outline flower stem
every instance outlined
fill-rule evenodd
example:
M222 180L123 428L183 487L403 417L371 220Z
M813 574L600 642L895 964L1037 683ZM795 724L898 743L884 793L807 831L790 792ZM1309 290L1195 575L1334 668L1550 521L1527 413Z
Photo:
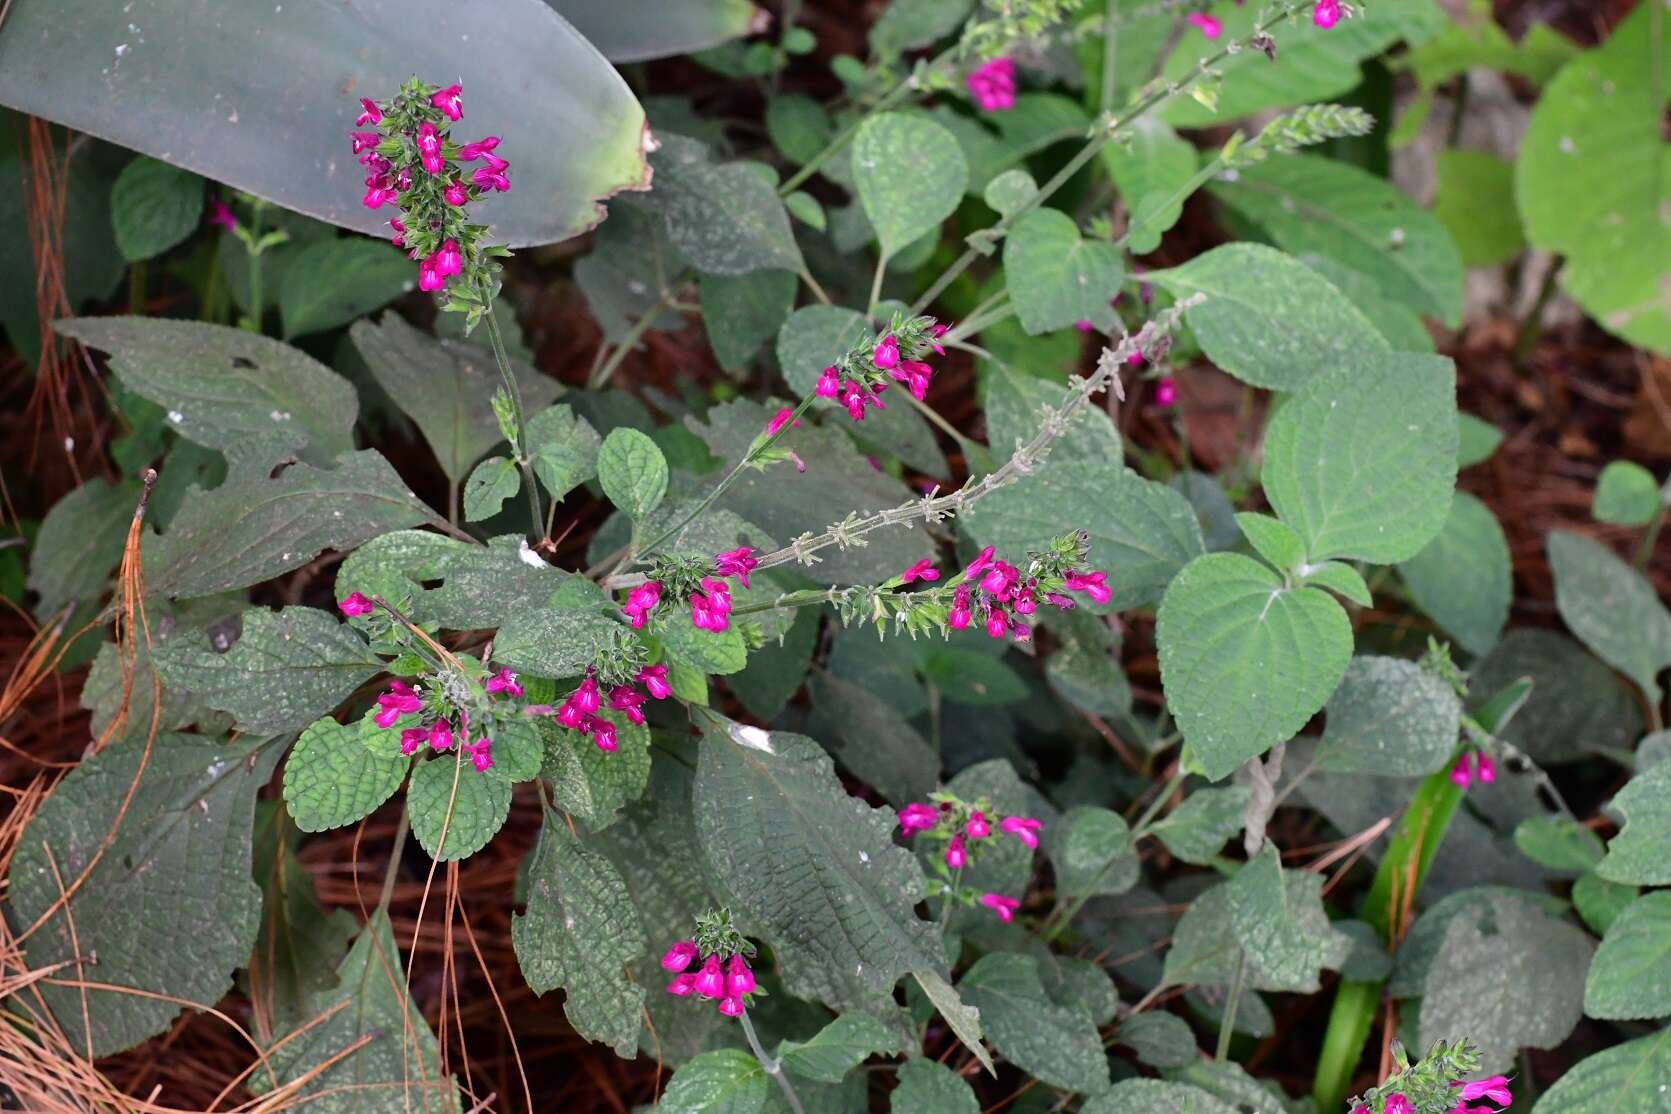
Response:
M391 901L410 821L408 810L402 806L393 840L377 907L379 912L386 912Z
M657 301L638 319L621 343L589 379L587 385L588 390L599 390L608 382L627 354L635 348L638 342L649 330L662 311L672 305L677 291L690 277L690 271L686 270L677 275L663 290Z
M508 356L496 317L492 293L484 284L480 290L487 310L484 315L501 379L512 405L517 441L514 454L521 472L530 510L530 532L535 538L543 537L544 518L541 508L536 479L529 462L529 446L525 411L520 387L511 368Z
M1215 1061L1223 1062L1227 1059L1246 974L1246 952L1244 948L1238 956L1236 971L1225 1006L1225 1011L1220 1027L1215 1055Z
M746 1010L738 1018L752 1052L766 1073L776 1080L793 1114L805 1114L795 1091L782 1069L781 1061L768 1055L762 1047Z

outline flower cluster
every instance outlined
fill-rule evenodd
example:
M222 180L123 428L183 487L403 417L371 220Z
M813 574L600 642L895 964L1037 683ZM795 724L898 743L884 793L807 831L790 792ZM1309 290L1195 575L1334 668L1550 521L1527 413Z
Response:
M820 397L839 401L854 421L862 421L869 408L886 409L880 397L888 388L890 379L905 385L912 395L920 401L925 398L934 370L924 359L930 352L943 355L945 350L939 342L950 327L929 317L901 318L896 314L890 326L879 338L866 338L832 364L824 368L815 385L815 393Z
M969 92L979 108L987 112L1005 111L1014 107L1016 96L1016 69L1014 61L1007 57L997 57L985 62L966 75L965 82Z
M1467 789L1474 780L1482 784L1490 784L1496 780L1496 765L1494 759L1486 751L1464 749L1457 759L1450 772L1450 780L1460 788Z
M698 919L698 930L692 937L677 942L667 949L660 961L662 968L674 976L666 987L667 993L679 997L695 996L717 1002L716 1009L722 1016L739 1017L752 1002L752 996L763 994L748 961L756 952L732 925L728 910L723 910ZM689 969L699 960L701 964L693 971Z
M1041 820L1019 815L1002 816L984 799L966 803L950 793L931 794L929 802L912 802L897 814L901 832L907 839L922 834L927 841L941 844L933 864L939 879L930 891L945 894L949 899L985 907L1006 924L1010 922L1020 905L1019 899L992 892L964 891L958 884L962 871L971 866L995 831L1012 836L1032 851L1037 849Z
M1340 0L1317 0L1313 8L1312 17L1314 25L1320 29L1326 30L1334 27L1343 15L1343 6Z
M1105 572L1077 568L1084 560L1084 538L1072 536L1059 540L1048 552L1032 555L1026 571L996 557L994 546L985 547L966 567L961 576L948 585L952 601L946 619L948 628L959 631L980 620L990 638L1012 636L1021 642L1030 639L1032 631L1026 617L1033 615L1042 601L1062 611L1076 607L1075 599L1065 593L1082 593L1097 604L1107 604L1112 597Z
M494 153L501 139L492 135L459 146L449 136L450 125L462 117L461 87L456 84L445 87L428 86L414 79L405 83L393 99L382 102L363 97L356 126L363 129L350 132L352 149L368 172L363 204L374 211L389 203L399 206L399 216L389 220L394 242L419 262L419 288L428 291L449 291L449 308L477 309L484 304L482 288L495 269L487 257L510 254L502 246L485 244L486 226L468 223L466 207L488 193L509 191L508 162ZM462 276L464 281L447 286L453 276ZM463 164L481 163L466 174Z
M1480 1058L1478 1052L1465 1040L1452 1045L1439 1041L1422 1061L1411 1066L1400 1042L1393 1041L1393 1054L1399 1068L1373 1090L1352 1100L1351 1114L1498 1114L1513 1102L1507 1077L1498 1074L1474 1082L1465 1079L1477 1069Z
M729 629L732 604L729 578L735 578L745 589L750 586L749 575L758 563L754 549L745 545L715 555L711 564L694 563L687 559L673 559L660 565L651 579L631 590L622 611L634 629L643 629L665 593L685 596L689 604L691 624L698 629L722 633Z
M595 667L589 667L582 681L552 716L560 726L588 735L598 749L612 753L618 748L617 729L613 722L599 714L605 698ZM609 709L622 713L634 726L644 725L646 718L643 707L647 699L663 700L671 693L666 664L644 665L631 678L643 687L643 691L628 682L610 686L607 696Z

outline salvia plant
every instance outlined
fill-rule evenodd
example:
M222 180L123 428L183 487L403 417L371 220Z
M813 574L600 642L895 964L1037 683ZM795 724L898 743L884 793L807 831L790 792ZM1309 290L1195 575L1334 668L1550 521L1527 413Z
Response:
M880 4L542 0L144 7L64 0L0 7L1 174L0 324L33 403L8 436L1 574L19 620L0 715L7 766L0 1107L48 1110L587 1110L1143 1114L1666 1114L1671 1097L1671 752L1662 682L1671 654L1663 525L1671 487L1595 424L1560 435L1563 483L1582 475L1593 504L1546 534L1505 428L1458 407L1489 394L1453 363L1506 336L1487 372L1539 417L1486 405L1524 446L1583 399L1621 412L1641 379L1626 446L1664 436L1671 316L1662 170L1671 13L1651 0L1509 37L1484 5L1405 0L901 0ZM1542 321L1580 313L1597 370L1539 356ZM1464 286L1519 284L1519 321L1464 303ZM1469 121L1506 103L1525 134L1491 150Z

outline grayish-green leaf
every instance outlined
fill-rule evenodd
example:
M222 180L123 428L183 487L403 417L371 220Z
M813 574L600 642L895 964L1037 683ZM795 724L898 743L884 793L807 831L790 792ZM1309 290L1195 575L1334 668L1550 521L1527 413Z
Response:
M691 53L761 30L762 11L748 0L698 0L671 6L656 0L546 0L557 12L612 62L619 64Z
M53 505L43 520L30 559L27 587L39 595L35 610L42 619L54 615L68 604L93 602L102 595L121 559L128 530L139 495L138 486L130 483L116 484L96 478L70 492Z
M834 136L834 125L822 103L807 94L790 92L774 95L767 100L764 122L769 137L783 155L797 165L804 164L819 154Z
M325 717L306 727L284 763L283 796L291 818L303 832L320 832L359 822L392 796L405 777L409 764L403 759L392 759L378 754L364 743L361 722L345 726Z
M666 144L650 161L656 175L648 203L661 213L669 240L692 265L707 274L739 275L762 269L780 269L799 273L805 266L773 179L760 173L760 164L741 162L718 164L708 160L706 149L688 141L680 144Z
M1326 731L1317 756L1323 769L1402 777L1426 775L1444 766L1454 751L1459 734L1461 702L1449 684L1413 661L1374 655L1354 657L1327 705Z
M757 1114L764 1106L768 1091L768 1082L759 1061L748 1053L738 1049L720 1049L699 1055L677 1069L656 1107L657 1114Z
M1590 538L1560 529L1548 534L1548 552L1555 579L1557 607L1568 626L1597 655L1631 679L1644 691L1650 704L1658 704L1661 694L1656 675L1671 663L1671 615L1651 584L1610 550Z
M1511 629L1485 658L1473 666L1469 708L1476 708L1519 677L1531 677L1534 686L1523 708L1497 733L1541 764L1570 761L1596 751L1627 751L1641 730L1641 717L1632 691L1607 666L1566 636L1548 629Z
M1197 170L1200 157L1195 146L1154 115L1137 116L1118 140L1102 148L1101 157L1134 219L1128 229L1128 244L1134 253L1146 253L1158 246L1160 236L1175 224L1182 213L1183 188Z
M472 471L465 483L463 495L463 508L466 521L478 522L499 514L505 500L514 497L520 489L521 479L517 466L510 458L495 456L481 461Z
M786 270L768 269L737 276L706 274L699 277L699 298L703 320L710 343L722 368L732 371L745 367L755 358L763 344L775 336L793 307L797 279L794 273Z
M1665 848L1671 845L1671 763L1661 763L1636 774L1612 800L1610 810L1624 816L1624 827L1609 843L1607 856L1596 869L1597 874L1610 881L1643 885L1671 885L1671 858L1665 854Z
M1242 829L1249 791L1245 786L1233 785L1214 788L1199 788L1190 793L1180 805L1151 829L1172 854L1183 861L1206 866L1221 852L1226 841Z
M1460 468L1483 462L1491 457L1503 440L1503 432L1490 423L1471 414L1459 412L1458 417L1459 432L1458 453L1458 464Z
M890 1095L890 1114L980 1114L981 1107L972 1089L958 1074L938 1062L923 1057L906 1061L898 1070L898 1086Z
M1449 149L1438 152L1433 213L1454 239L1464 267L1496 266L1516 257L1525 247L1525 237L1516 204L1513 163L1495 154L1477 150Z
M1438 534L1418 553L1398 565L1399 572L1417 605L1470 653L1483 656L1494 646L1507 619L1512 592L1511 558L1505 534L1492 511L1472 494L1458 491L1454 496L1447 519Z
M1665 1114L1668 1109L1666 1079L1671 1077L1671 1025L1659 1031L1615 1046L1579 1061L1538 1098L1532 1114Z
M807 1041L783 1041L776 1053L787 1068L799 1076L830 1083L839 1083L850 1071L872 1055L899 1051L897 1036L876 1017L860 1012L849 1012L835 1019Z
M816 672L811 683L815 730L832 739L831 753L851 773L875 789L896 807L927 795L939 782L940 756L904 716L869 690L829 673Z
M1329 925L1321 900L1322 874L1309 871L1282 871L1276 845L1269 843L1229 883L1230 926L1258 977L1256 984L1263 989L1284 989L1309 993L1319 989L1321 968L1337 969L1350 951L1350 942Z
M647 435L629 427L620 427L610 431L598 451L598 475L605 494L615 506L624 511L636 522L641 521L659 505L667 490L669 470L661 450Z
M601 651L611 645L621 626L593 608L539 607L526 609L502 621L494 648L495 661L518 670L549 677L565 677L578 675L595 662Z
M1621 525L1640 526L1648 524L1662 509L1661 487L1647 469L1632 461L1617 460L1609 463L1599 477L1593 498L1592 513L1597 520Z
M1234 1114L1235 1107L1228 1106L1206 1091L1184 1083L1150 1079L1125 1079L1104 1094L1093 1099L1082 1108L1081 1114Z
M544 760L541 772L549 780L556 805L582 819L596 832L614 822L620 809L643 796L650 775L650 732L646 726L632 725L620 712L604 711L599 715L615 724L617 731L617 749L610 753L597 748L586 734L567 729L546 718L539 724L544 744Z
M1133 1050L1141 1062L1160 1069L1181 1067L1197 1059L1200 1053L1195 1036L1187 1023L1176 1015L1160 1010L1151 1010L1130 1017L1118 1027L1116 1041Z
M1117 320L1111 301L1118 294L1125 267L1122 254L1111 242L1099 239L1084 240L1072 219L1056 209L1038 208L1021 217L1005 238L1003 260L1007 284L1021 324L1029 334L1051 332L1087 319L1099 332L1113 332Z
M1045 991L1034 956L997 952L984 955L960 980L959 989L980 1010L986 1033L994 1048L1021 1069L1048 1084L1068 1090L1094 1094L1109 1087L1108 1063L1096 1026L1089 1016L1054 1002Z
M1119 814L1098 806L1077 806L1064 814L1046 833L1059 896L1070 899L1125 892L1136 882L1138 873L1137 857L1130 843L1128 826Z
M117 244L125 258L131 262L145 260L161 254L187 238L197 227L203 209L204 181L197 175L151 158L141 156L129 162L116 179L111 192L111 211Z
M990 1054L983 1043L980 1011L976 1006L965 1002L959 994L941 975L931 970L912 971L913 978L962 1044L990 1074L995 1075L996 1071Z
M1671 1015L1671 891L1656 891L1639 897L1624 909L1612 922L1592 960L1585 987L1584 1010L1588 1016L1619 1020L1636 1020Z
M927 117L890 112L868 117L853 139L851 160L858 196L878 235L883 256L890 256L936 228L955 210L967 187L970 172L962 151L951 133Z
M576 417L567 405L559 404L548 407L529 418L527 424L531 464L536 476L553 499L561 499L571 490L596 475L596 462L602 439L585 419Z
M1635 899L1640 892L1638 887L1609 881L1590 871L1582 875L1574 882L1571 893L1573 905L1586 925L1597 935L1605 935L1613 922Z
M1594 868L1603 858L1605 850L1602 840L1591 830L1570 817L1557 815L1528 817L1516 826L1514 836L1516 846L1530 859L1549 870L1562 873L1581 874Z
M388 243L358 237L323 238L301 248L286 264L279 290L279 307L286 339L339 327L381 307L416 286L416 267L403 253Z
M987 205L1002 216L1007 216L1032 199L1038 193L1038 186L1031 174L1024 169L1014 168L1003 172L989 181L984 188L983 197Z
M485 846L502 826L508 814L512 786L505 780L480 773L456 750L419 763L414 770L406 793L412 831L426 851L438 861L449 862L466 858Z

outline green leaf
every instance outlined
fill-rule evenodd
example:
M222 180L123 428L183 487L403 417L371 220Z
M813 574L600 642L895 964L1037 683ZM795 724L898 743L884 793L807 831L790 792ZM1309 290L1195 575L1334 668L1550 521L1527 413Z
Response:
M925 116L891 112L871 116L861 125L853 140L851 162L858 195L879 239L883 257L891 256L936 228L956 209L968 186L969 168L962 151L951 133Z
M205 636L171 638L153 647L153 664L166 685L189 693L211 707L233 714L244 732L271 734L299 730L335 707L363 683L382 670L382 665L360 633L319 609L292 606L276 612L256 607L241 613L242 633L229 649L217 650Z
M567 493L596 475L596 462L601 442L600 437L586 420L576 417L567 405L559 404L545 408L528 419L527 426L531 465L537 477L553 499L562 499Z
M1322 875L1309 871L1283 871L1275 845L1267 841L1263 849L1227 884L1231 926L1262 989L1281 989L1310 993L1318 991L1322 968L1338 969L1350 950L1350 941L1331 927L1321 901Z
M1119 1026L1116 1036L1118 1042L1133 1050L1141 1062L1160 1069L1181 1067L1196 1060L1201 1055L1194 1035L1187 1022L1175 1015L1157 1009L1131 1016Z
M1111 243L1100 239L1084 240L1072 219L1056 209L1038 208L1024 215L1006 235L1003 253L1006 282L1024 330L1034 335L1071 326L1081 320L1089 320L1098 331L1113 332L1117 321L1111 301L1118 294L1125 267L1122 252Z
M1186 320L1208 358L1220 368L1254 386L1290 391L1305 385L1313 377L1347 363L1360 363L1389 348L1388 342L1369 320L1329 281L1294 257L1264 245L1236 242L1216 248L1177 268L1148 272L1147 280L1157 283L1179 298L1202 292L1207 300L1186 312Z
M10 868L8 914L20 933L30 928L85 871L90 871L70 899L29 936L23 953L31 970L65 964L62 977L106 983L213 1006L232 987L232 970L247 963L260 921L261 892L252 879L251 842L255 798L282 749L259 740L228 744L193 735L160 735L151 746L144 737L124 739L81 761L51 791L20 836ZM41 981L35 987L73 1047L106 1057L169 1029L182 1008L178 1003L137 994L75 988ZM92 1032L83 1030L84 1005ZM78 964L77 955L98 959Z
M1471 709L1519 678L1528 677L1533 681L1532 691L1517 715L1495 732L1542 765L1572 761L1596 751L1627 751L1641 732L1641 718L1634 693L1613 671L1568 637L1554 631L1528 628L1508 631L1489 654L1471 668Z
M748 0L700 0L669 6L654 0L547 0L582 36L612 62L621 64L696 52L759 31L760 10Z
M1650 704L1657 705L1661 697L1656 675L1671 662L1671 614L1647 580L1600 543L1578 534L1555 529L1548 536L1547 548L1555 579L1557 608L1570 629L1597 655L1631 679L1644 691Z
M1664 1080L1671 1077L1671 1025L1659 1031L1615 1046L1580 1060L1538 1098L1532 1114L1664 1114L1666 1093Z
M1305 562L1305 543L1292 529L1277 519L1260 513L1244 512L1234 516L1238 527L1257 552L1278 571L1286 573L1296 570Z
M1671 837L1671 763L1662 763L1635 774L1611 802L1609 809L1625 816L1623 829L1609 842L1607 856L1596 869L1597 874L1610 881L1643 885L1671 885L1671 860L1663 853Z
M283 797L296 826L305 832L320 832L357 823L389 799L406 776L408 761L383 757L364 744L362 723L345 726L325 717L306 727L286 760L283 778Z
M1292 737L1323 706L1347 668L1353 646L1350 625L1343 609L1319 588L1287 588L1278 576L1251 558L1234 554L1215 554L1196 558L1170 583L1158 611L1156 635L1165 694L1191 752L1211 780L1220 780L1241 763Z
M457 564L465 560L477 547L442 534L418 530L400 530L378 535L350 553L338 570L334 593L339 600L356 590L369 597L380 596L398 607L408 602L424 581L438 581Z
M1267 496L1279 517L1306 540L1308 559L1314 562L1333 557L1356 558L1384 564L1413 558L1444 527L1454 485L1457 454L1454 368L1447 358L1406 353L1366 353L1342 362L1340 367L1315 378L1283 405L1266 429L1262 478Z
M762 164L745 162L711 163L705 146L692 140L675 143L664 141L662 150L651 157L655 185L646 202L661 214L667 236L679 253L701 272L719 275L740 275L763 269L779 269L798 273L806 267L782 202L777 195L774 175L761 173Z
M1249 792L1246 786L1227 786L1219 788L1200 788L1190 793L1181 804L1151 829L1173 855L1183 861L1197 865L1207 865L1219 854L1227 840L1242 830Z
M734 625L722 633L697 629L690 621L688 611L678 612L669 610L651 629L672 657L694 667L702 673L724 675L739 672L747 663L747 648L740 628Z
M388 243L356 237L321 239L300 249L286 265L279 290L279 307L286 339L323 331L352 322L416 287L416 269L403 253Z
M752 362L765 342L775 337L793 308L797 279L793 272L785 270L758 270L745 275L735 276L704 274L699 278L699 301L708 338L721 367L729 371L739 370Z
M1119 814L1102 807L1081 805L1070 809L1046 832L1050 855L1055 871L1059 896L1070 899L1125 892L1136 882L1138 871L1137 857L1130 843L1128 825Z
M1037 960L1031 956L997 951L984 956L960 979L959 988L980 1011L986 1032L995 1050L1019 1068L1053 1087L1092 1094L1106 1090L1109 1084L1108 1063L1095 1023L1085 1014L1052 1001L1041 982Z
M986 653L949 646L938 646L931 642L921 644L920 668L925 680L939 688L944 698L955 702L979 705L1002 705L1026 700L1031 691L1024 680L1002 660Z
M905 51L929 46L958 29L971 10L973 0L892 0L871 27L867 37L872 50L881 56L896 56Z
M1608 881L1591 872L1582 875L1574 882L1571 893L1572 902L1585 924L1598 935L1604 935L1614 921L1639 895L1638 887Z
M477 772L459 750L417 763L407 789L407 804L411 819L411 829L421 845L436 861L449 862L466 858L484 847L500 829L508 814L512 788L507 781Z
M54 616L67 605L96 602L103 594L122 557L128 528L138 501L139 487L131 483L115 484L96 478L68 493L51 507L41 524L30 558L27 587L39 596L34 611L42 619Z
M1451 234L1465 267L1495 266L1508 261L1524 250L1526 241L1516 205L1513 163L1494 154L1474 150L1448 149L1438 152L1433 214Z
M1538 100L1519 148L1515 185L1528 240L1536 247L1565 256L1559 283L1599 324L1634 344L1663 353L1671 352L1671 312L1662 296L1667 240L1663 214L1666 146L1662 130L1668 33L1660 11L1643 6L1615 27L1602 46L1582 54L1563 67Z
M1155 250L1161 235L1175 225L1182 213L1183 189L1198 168L1200 157L1197 148L1154 115L1145 115L1133 119L1129 129L1101 150L1101 158L1133 217L1127 230L1127 246L1137 255Z
M983 192L983 199L989 207L1002 216L1008 216L1030 201L1038 192L1038 186L1030 173L1023 169L1015 168L1003 172L987 183Z
M990 1054L983 1043L979 1009L963 1001L958 992L940 975L930 970L912 971L912 976L932 1004L962 1044L991 1075L997 1074Z
M803 93L784 93L772 96L767 101L764 122L770 139L783 155L796 165L801 165L818 156L834 135L834 125L823 105L816 99Z
M1527 818L1518 824L1514 833L1515 844L1526 856L1552 872L1579 874L1591 870L1602 860L1605 850L1602 840L1591 830L1570 817L1548 815Z
M913 906L925 896L925 880L910 853L893 842L894 818L891 809L871 809L844 791L823 751L810 738L730 723L709 715L702 739L693 800L700 849L723 893L775 952L789 992L839 1008L880 1001L904 972L943 969L942 949L934 926L918 918Z
M429 337L390 311L375 324L369 320L357 322L348 334L379 385L418 426L450 481L463 482L475 462L504 439L491 403L500 379L492 354L471 343ZM528 413L532 414L555 398L561 388L556 381L513 359L512 366Z
M242 448L253 440L270 439L305 448L304 458L314 464L327 462L353 447L352 429L358 413L358 398L348 381L302 352L256 333L203 323L134 316L62 319L54 324L58 333L110 354L110 366L127 388L165 409L169 427L191 440L222 451Z
M1598 521L1631 526L1645 526L1662 510L1662 497L1660 487L1651 472L1634 461L1612 461L1603 469L1594 492L1592 514Z
M268 1054L281 1083L296 1081L331 1063L290 1094L309 1110L333 1114L366 1114L415 1109L459 1110L455 1079L441 1074L438 1045L419 1006L407 995L399 952L387 914L380 910L374 912L338 968L335 990L320 995L312 1002L312 1014L325 1019L299 1027ZM265 1072L258 1066L251 1080L265 1083ZM366 1042L346 1057L336 1058L347 1048Z
M898 1086L890 1095L890 1114L980 1114L981 1106L969 1084L949 1068L928 1058L909 1059L897 1071Z
M501 622L494 648L494 661L520 671L550 677L577 676L597 660L601 652L612 645L618 633L623 633L620 624L590 608L542 607L526 609Z
M1458 468L1467 467L1484 461L1492 456L1503 439L1503 432L1490 423L1473 415L1459 412L1458 416L1459 432Z
M661 450L647 435L629 427L620 427L610 431L603 441L598 454L598 475L605 494L615 506L625 512L636 522L640 522L659 506L667 490L669 470Z
M481 461L472 471L466 481L463 494L463 508L466 521L477 522L490 518L499 513L505 500L514 497L520 489L521 479L517 465L507 457L495 456Z
M1508 1066L1521 1047L1552 1048L1565 1040L1581 1017L1585 974L1593 948L1586 933L1525 903L1505 903L1497 907L1481 904L1458 914L1446 925L1443 941L1426 976L1418 1023L1424 1042L1444 1034L1468 1033L1482 1052L1481 1071L1497 1071Z
M1511 556L1505 534L1492 511L1472 494L1457 491L1441 531L1418 553L1398 565L1399 573L1416 604L1470 653L1483 656L1495 645L1508 616L1512 592Z
M1185 1083L1148 1079L1125 1079L1101 1096L1095 1097L1082 1108L1081 1114L1233 1114L1238 1108L1227 1105L1205 1091Z
M620 809L643 796L651 773L649 728L631 724L620 712L606 711L599 714L617 727L617 749L610 753L597 748L587 735L564 728L545 718L538 725L544 741L544 760L541 771L550 783L555 804L585 821L595 832L613 823Z
M904 716L883 699L862 686L821 671L814 673L810 689L815 717L812 728L832 739L831 753L841 765L897 807L927 795L939 784L940 756Z
M565 989L564 1015L583 1037L611 1045L619 1055L631 1058L636 1049L646 991L626 977L625 966L647 948L647 941L622 878L606 858L574 836L558 814L548 809L527 870L528 888L526 912L513 916L511 936L524 978L538 996L560 986Z
M1355 656L1327 704L1326 731L1317 753L1321 769L1397 777L1414 777L1429 774L1447 765L1455 749L1460 729L1461 701L1446 681L1409 660L1371 655Z
M1368 584L1354 567L1341 561L1328 561L1318 565L1310 566L1302 580L1302 584L1325 588L1362 607L1373 607L1373 599Z
M111 192L111 210L117 245L129 263L144 260L160 255L184 240L196 229L203 209L204 183L198 175L157 160L141 156L129 162L116 179Z
M1257 224L1276 246L1307 262L1316 258L1331 260L1368 278L1379 295L1422 315L1437 317L1453 328L1461 321L1463 270L1459 252L1446 227L1387 180L1358 167L1318 155L1292 154L1275 157L1239 170L1234 179L1214 181L1208 190L1242 217Z
M820 232L827 231L828 221L823 207L817 199L806 192L797 190L784 197L783 202L787 211L798 220Z
M722 1049L703 1053L676 1069L656 1109L657 1114L757 1114L764 1106L768 1091L766 1076L758 1060L748 1053L737 1049Z
M275 1031L291 1030L306 1021L312 999L336 986L335 972L360 928L357 918L345 908L326 912L317 900L313 876L295 854L301 836L278 801L257 802L253 853L255 877L262 888L264 914L246 974L241 978L253 1003L269 1018Z
M891 1054L899 1050L898 1040L892 1031L875 1016L854 1012L839 1016L807 1041L783 1041L776 1053L788 1069L805 1078L837 1084L853 1069L873 1054Z
M1658 891L1636 898L1612 923L1593 958L1585 985L1584 1012L1592 1017L1619 1020L1636 1020L1671 1015L1671 891Z

